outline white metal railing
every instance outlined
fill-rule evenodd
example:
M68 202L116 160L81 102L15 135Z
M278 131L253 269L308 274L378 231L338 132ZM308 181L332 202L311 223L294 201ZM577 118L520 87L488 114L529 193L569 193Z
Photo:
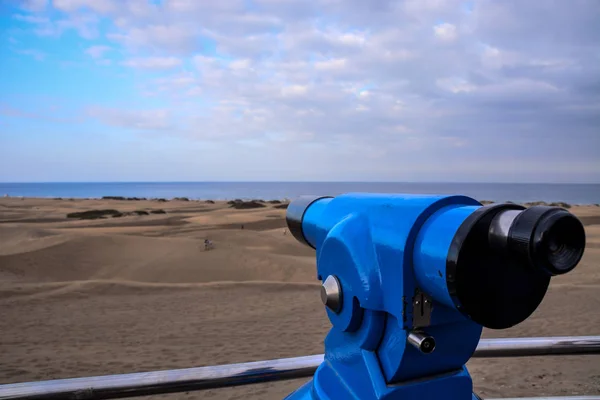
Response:
M224 365L171 370L53 380L0 385L0 400L23 400L60 399L97 400L121 398L209 389L273 381L310 377L324 360L324 354L309 356ZM482 339L472 357L509 357L586 354L600 354L600 336L583 336L581 337L557 337ZM547 399L590 400L600 400L600 396L554 397L522 398L541 400Z

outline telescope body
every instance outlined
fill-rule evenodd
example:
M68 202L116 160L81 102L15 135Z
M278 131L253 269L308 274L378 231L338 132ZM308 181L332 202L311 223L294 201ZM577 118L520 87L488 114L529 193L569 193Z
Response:
M324 362L317 368L312 380L287 397L291 400L360 399L431 399L464 400L477 398L473 393L472 381L465 365L477 348L483 327L502 330L522 322L533 313L543 299L552 276L568 272L580 261L585 243L585 235L580 221L565 210L553 207L524 207L513 204L482 205L472 198L461 196L350 193L336 197L302 197L288 206L287 220L290 231L301 242L316 250L317 278L323 282L321 297L332 327L325 340Z

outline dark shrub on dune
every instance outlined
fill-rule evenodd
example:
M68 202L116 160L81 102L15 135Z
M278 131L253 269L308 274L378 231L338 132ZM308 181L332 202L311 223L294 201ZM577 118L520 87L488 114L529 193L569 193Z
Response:
M206 200L205 203L208 204L214 204L216 203L212 200Z
M535 206L548 206L565 208L566 209L571 208L571 205L567 203L563 202L555 202L547 203L543 201L539 201L535 202L530 202L523 204L528 207Z
M176 197L172 200L179 201L190 201L189 198L185 197Z
M545 202L541 201L538 201L534 202L528 202L524 203L524 206L528 207L535 206L545 206L548 204Z
M479 202L483 205L487 205L495 203L492 201L486 200L482 200Z
M104 218L108 216L122 216L122 213L116 210L110 209L103 210L92 210L81 212L76 212L67 214L67 218L86 219L95 219Z
M290 204L285 203L283 204L279 204L274 206L275 209L287 209L289 205Z
M273 204L279 204L283 203L279 200L271 200L269 201L268 202L268 203Z
M247 209L262 208L267 207L263 204L255 201L246 201L246 202L239 200L241 201L237 202L230 203L230 207L236 209Z
M149 215L150 213L149 211L141 210L134 210L136 211L132 211L120 213L121 215L118 216L140 216Z
M549 204L550 206L559 207L567 209L571 208L571 205L567 203L563 202L553 202Z
M158 209L154 210L151 210L150 213L153 214L167 214L165 213L167 212L162 209Z
M132 197L114 196L104 196L103 195L102 200L112 200L131 201L137 201L148 200L145 198Z

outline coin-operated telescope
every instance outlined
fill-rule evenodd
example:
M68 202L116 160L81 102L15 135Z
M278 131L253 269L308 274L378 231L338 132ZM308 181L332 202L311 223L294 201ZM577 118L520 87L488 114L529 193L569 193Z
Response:
M546 293L551 277L569 272L580 262L585 246L585 230L576 216L561 208L541 206L527 208L514 204L498 204L486 206L471 198L462 196L346 194L336 197L303 197L291 203L287 212L287 222L290 230L298 240L316 250L318 280L322 280L321 296L332 327L325 340L325 358L310 381L287 398L292 400L319 399L396 399L469 400L477 398L473 393L472 381L465 365L477 347L483 328L504 329L521 323L536 310Z

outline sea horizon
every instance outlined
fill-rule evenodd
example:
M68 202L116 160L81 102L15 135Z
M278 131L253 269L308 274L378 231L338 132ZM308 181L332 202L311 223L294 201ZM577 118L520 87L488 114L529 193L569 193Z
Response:
M112 183L119 184L142 183L243 183L401 183L414 184L418 183L429 184L498 184L525 185L596 185L600 185L600 182L549 182L539 181L523 182L501 181L444 181L426 180L412 181L374 180L363 181L339 180L201 180L197 181L177 180L168 180L164 181L158 180L137 180L119 181L115 180L79 181L74 181L67 180L63 181L0 181L0 184L89 184Z
M192 200L213 200L252 199L277 200L292 199L301 195L337 195L350 192L400 193L415 194L458 194L470 196L481 201L545 202L563 202L575 205L600 204L600 184L588 183L519 183L500 182L494 183L472 182L403 182L371 181L366 182L338 181L200 181L196 182L178 181L99 182L8 182L0 183L0 196L16 197L95 199L110 196L171 199L177 197L186 197Z

